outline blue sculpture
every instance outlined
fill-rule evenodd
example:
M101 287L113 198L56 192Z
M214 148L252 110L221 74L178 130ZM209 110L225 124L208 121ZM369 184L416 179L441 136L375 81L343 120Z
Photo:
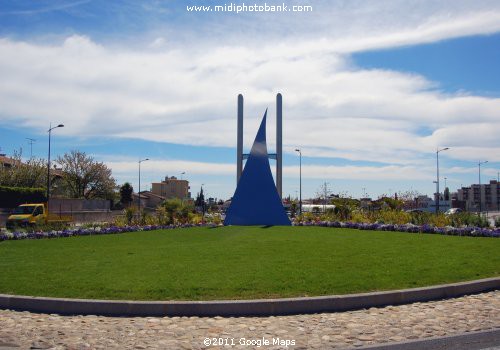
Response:
M240 179L230 205L226 213L224 225L280 225L287 226L291 225L290 221L286 213L279 196L273 179L269 162L266 140L266 126L267 110L266 110Z

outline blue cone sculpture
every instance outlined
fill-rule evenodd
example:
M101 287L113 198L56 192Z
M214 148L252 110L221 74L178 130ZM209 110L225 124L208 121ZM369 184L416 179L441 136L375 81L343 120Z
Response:
M242 225L246 226L255 225L278 225L289 226L291 223L286 213L279 196L273 179L269 162L266 140L266 124L267 110L266 110L254 142L232 200L231 204L226 213L224 225Z

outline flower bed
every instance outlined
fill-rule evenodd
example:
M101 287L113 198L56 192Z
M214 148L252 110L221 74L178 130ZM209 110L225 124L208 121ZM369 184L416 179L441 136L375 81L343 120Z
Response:
M17 231L0 234L0 241L11 240L31 239L54 238L78 236L100 235L109 234L116 234L129 232L146 231L172 229L194 227L215 227L218 225L212 224L183 224L181 225L157 225L135 226L125 226L121 227L119 226L99 227L89 228L74 228L62 230L43 232L23 232Z
M413 233L421 233L436 234L460 236L481 237L491 237L500 238L500 228L493 229L474 227L460 227L458 228L449 226L443 227L437 227L425 224L420 226L411 224L398 225L392 224L366 223L343 222L333 221L319 221L315 222L294 222L293 226L313 226L326 227L347 228L363 230L393 231Z
M420 226L411 224L398 225L390 224L366 223L361 223L330 221L319 221L315 222L294 222L292 226L313 226L324 227L347 228L364 230L392 231L414 233L421 233L477 237L489 237L500 238L500 229L490 229L475 227L463 227L457 228L449 226L445 227L436 227L428 225L424 225ZM57 238L63 237L82 236L110 234L116 234L128 232L146 231L196 227L216 227L220 225L210 223L208 224L157 225L135 226L125 226L121 227L117 226L86 228L75 228L56 231L40 232L11 232L0 234L0 241L28 239Z

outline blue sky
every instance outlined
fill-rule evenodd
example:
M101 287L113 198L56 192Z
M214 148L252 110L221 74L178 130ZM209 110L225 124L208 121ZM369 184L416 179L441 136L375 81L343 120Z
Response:
M313 1L287 1L287 5L313 5L312 13L195 13L186 11L186 5L224 5L222 1L55 1L0 1L0 152L10 154L22 147L24 156L29 156L29 137L37 140L32 149L35 156L46 157L48 123L64 123L66 128L54 130L52 147L55 155L77 148L110 165L119 184L128 181L137 186L137 160L148 157L152 160L143 164L141 182L144 186L167 175L189 178L194 195L203 183L208 195L228 199L235 189L236 97L241 92L245 97L245 145L248 150L264 110L269 107L268 134L271 153L274 149L274 104L276 93L284 93L284 194L294 196L298 190L298 159L294 148L303 150L303 197L313 196L325 181L333 192L359 196L365 192L374 197L398 191L413 190L429 195L434 191L436 147L451 147L440 155L441 188L446 178L451 189L477 182L477 161L489 160L482 172L482 182L495 178L500 170L500 39L500 3L493 1Z

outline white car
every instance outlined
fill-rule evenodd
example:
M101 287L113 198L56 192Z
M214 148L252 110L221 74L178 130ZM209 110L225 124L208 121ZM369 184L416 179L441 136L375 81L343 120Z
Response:
M451 215L463 212L464 211L460 208L452 208L448 209L445 213L445 215Z

